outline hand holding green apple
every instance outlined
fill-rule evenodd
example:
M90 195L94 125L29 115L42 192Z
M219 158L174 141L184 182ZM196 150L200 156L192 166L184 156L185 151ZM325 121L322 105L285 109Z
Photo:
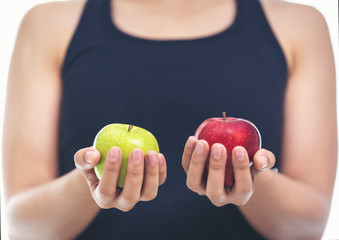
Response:
M153 150L159 153L159 148L158 143L155 137L148 131L144 129L139 127L126 124L119 124L115 123L106 126L99 131L95 138L93 146L100 152L100 160L99 164L95 168L95 173L100 180L104 169L105 159L109 151L113 147L119 147L122 152L122 163L119 177L117 186L122 188L124 184L127 168L127 164L129 155L134 148L140 148L146 154L148 151Z
M112 208L116 208L125 212L131 210L138 201L149 201L153 199L157 196L159 186L165 182L167 171L166 162L163 154L158 153L159 149L157 142L152 134L143 129L133 126L121 124L112 124L105 127L98 133L94 142L95 147L89 147L78 150L74 157L75 165L80 174L85 178L90 190L92 197L98 206L105 209Z

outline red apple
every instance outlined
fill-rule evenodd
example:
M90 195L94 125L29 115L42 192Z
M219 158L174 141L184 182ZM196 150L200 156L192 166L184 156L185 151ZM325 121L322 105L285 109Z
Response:
M260 133L256 126L249 121L239 118L227 117L224 111L223 117L217 118L210 118L204 121L197 129L195 133L195 137L199 139L203 139L207 141L211 148L214 143L219 143L225 146L227 151L227 159L225 173L225 188L232 188L234 181L234 176L232 162L232 151L234 147L239 146L244 147L247 151L249 156L249 160L253 162L253 157L256 152L261 146L261 138ZM205 182L207 180L208 172L209 161L207 159L206 167L204 173Z

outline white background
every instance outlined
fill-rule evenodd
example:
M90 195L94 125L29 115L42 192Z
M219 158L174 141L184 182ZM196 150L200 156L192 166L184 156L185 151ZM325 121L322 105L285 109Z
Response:
M11 54L14 46L15 40L19 25L25 13L33 6L40 3L49 2L48 0L10 0L6 1L0 1L0 27L1 31L0 44L0 127L0 134L2 137L2 131L5 97L7 76ZM336 60L336 70L339 75L338 42L338 0L292 0L289 2L293 2L310 5L315 7L322 12L326 19L329 27ZM323 238L324 240L335 239L339 239L339 228L337 227L339 223L339 177L337 177L331 212L327 227ZM1 239L7 240L6 232L5 228L6 222L4 215L5 210L4 205L3 198L1 198ZM1 196L3 196L2 179L1 177ZM0 150L0 157L1 155L1 148ZM337 87L338 92L339 87Z

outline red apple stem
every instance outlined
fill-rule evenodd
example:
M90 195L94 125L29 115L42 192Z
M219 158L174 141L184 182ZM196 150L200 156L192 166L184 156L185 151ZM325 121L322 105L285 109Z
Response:
M128 130L129 133L133 127L133 125L129 125Z
M223 117L223 120L226 121L226 113L224 112L222 113Z

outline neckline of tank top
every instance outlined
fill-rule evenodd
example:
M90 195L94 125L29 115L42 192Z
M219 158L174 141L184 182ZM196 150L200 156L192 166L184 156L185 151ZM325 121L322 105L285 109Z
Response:
M149 44L156 45L175 45L190 44L201 43L219 39L232 33L238 28L240 22L242 9L241 0L235 0L236 8L235 15L231 24L221 31L207 36L193 38L187 39L170 39L166 40L146 38L141 37L132 35L121 30L117 27L114 21L113 14L111 10L112 2L114 0L104 0L106 6L103 7L104 11L103 15L105 23L108 25L110 31L114 34L116 34L125 39L130 40L136 42Z

